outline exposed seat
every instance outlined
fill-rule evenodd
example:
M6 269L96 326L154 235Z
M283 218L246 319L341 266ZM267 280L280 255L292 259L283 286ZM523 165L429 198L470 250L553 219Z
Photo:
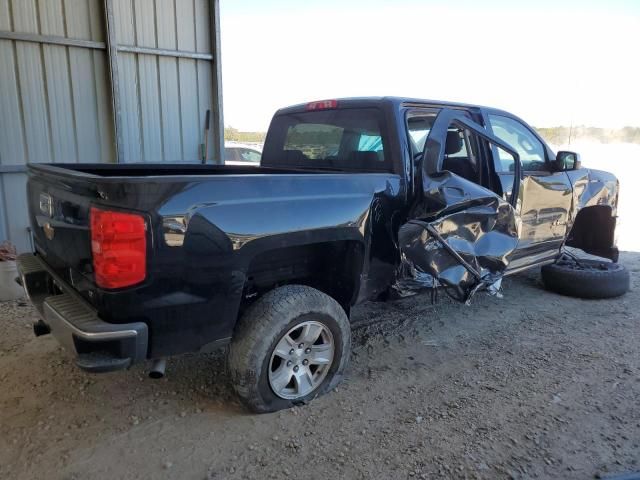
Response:
M460 153L464 145L463 139L460 135L459 131L448 131L445 144L445 152L443 164L443 170L447 170L454 174L474 182L477 180L477 175L467 156L452 156Z

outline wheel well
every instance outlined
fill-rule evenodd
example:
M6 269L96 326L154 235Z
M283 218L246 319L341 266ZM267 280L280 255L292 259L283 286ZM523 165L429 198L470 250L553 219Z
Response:
M581 249L588 253L609 258L616 257L614 261L617 261L617 250L614 246L615 242L615 235L616 217L612 215L612 207L604 205L597 205L584 208L579 211L567 239L566 245Z
M243 298L243 308L264 293L278 286L289 284L299 284L311 286L329 295L339 302L348 314L357 294L364 257L363 245L356 241L336 241L294 246L265 251L253 258L248 268Z

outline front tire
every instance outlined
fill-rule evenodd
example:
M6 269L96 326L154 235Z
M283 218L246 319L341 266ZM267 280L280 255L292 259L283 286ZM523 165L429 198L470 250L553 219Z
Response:
M331 297L313 288L300 285L288 285L273 290L256 301L245 313L239 321L229 350L228 363L231 380L240 399L251 410L258 413L271 412L306 403L332 389L340 382L349 360L351 334L349 321L342 307Z

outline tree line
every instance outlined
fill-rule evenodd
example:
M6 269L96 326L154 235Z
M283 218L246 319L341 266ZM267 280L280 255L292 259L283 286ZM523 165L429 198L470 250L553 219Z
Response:
M593 141L603 143L631 143L640 144L640 127L632 127L628 126L618 129L607 129L598 127L576 126L573 127L559 126L557 127L535 127L539 134L548 142L552 144L559 145L581 140Z
M224 128L224 139L230 141L244 142L249 143L264 142L266 136L266 132L242 132L235 128L230 126Z

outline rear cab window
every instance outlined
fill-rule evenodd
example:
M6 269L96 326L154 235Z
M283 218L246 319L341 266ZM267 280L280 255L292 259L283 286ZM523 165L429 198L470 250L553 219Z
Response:
M262 155L262 166L319 169L333 169L363 172L377 172L392 171L391 160L388 155L387 136L383 126L383 113L377 108L341 108L326 110L318 110L276 115L272 122Z

